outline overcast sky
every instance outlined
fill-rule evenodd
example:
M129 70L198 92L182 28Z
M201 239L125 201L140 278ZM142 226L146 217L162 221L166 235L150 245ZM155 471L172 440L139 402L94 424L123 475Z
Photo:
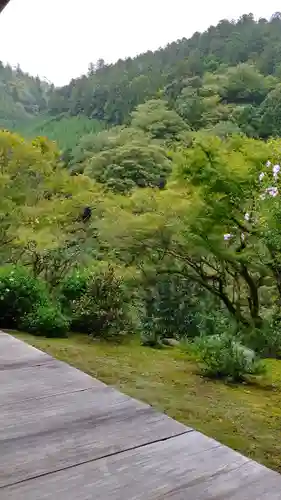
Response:
M112 62L120 58L136 55L149 49L153 50L179 38L191 36L194 31L202 31L212 24L216 24L221 18L236 19L242 14L252 12L256 18L261 17L269 18L273 13L281 9L281 0L236 0L232 1L218 0L202 0L193 2L186 0L38 0L10 0L10 4L0 16L0 60L15 65L19 63L23 69L34 75L45 76L57 85L64 85L72 78L86 72L89 62L102 58L107 62Z

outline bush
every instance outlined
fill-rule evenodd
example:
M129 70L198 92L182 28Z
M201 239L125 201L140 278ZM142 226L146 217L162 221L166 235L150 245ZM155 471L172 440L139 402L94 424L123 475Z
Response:
M197 359L202 365L203 374L210 377L219 378L224 378L234 382L240 382L246 379L247 375L256 375L264 373L265 367L257 357L254 351L244 346L229 336L225 335L216 335L212 336L204 336L197 338L193 344Z
M86 291L79 299L72 301L72 328L77 331L84 332L94 336L108 338L106 337L117 336L124 331L128 327L127 298L123 285L122 280L115 275L113 268L110 267L105 270L98 270L89 276Z
M79 300L86 292L88 284L89 277L89 273L76 271L75 272L67 276L63 281L60 288L60 301L63 309L70 313L73 301Z
M159 273L158 275L153 273L149 280L146 276L142 294L143 305L141 317L141 322L142 336L147 345L153 345L157 344L164 338L178 338L193 337L198 335L197 323L196 318L199 302L203 302L203 294L201 289L195 284L180 275L174 274Z
M210 336L216 335L233 337L237 332L237 325L233 318L228 315L225 310L216 309L212 311L211 307L216 305L212 304L205 303L205 309L202 308L197 315L197 319L198 331L201 337Z
M5 266L0 268L0 328L18 328L22 317L33 310L35 304L45 304L48 300L48 293L44 283L31 276L26 269L16 266Z
M26 331L33 334L45 336L50 338L53 337L66 337L70 327L68 319L64 316L60 310L53 305L49 304L47 305L42 305L36 308L31 312L24 316L21 322L21 328Z
M150 347L159 348L162 346L163 335L161 331L159 331L158 326L156 321L154 324L154 318L150 318L150 320L146 322L143 322L141 326L141 344L144 346Z

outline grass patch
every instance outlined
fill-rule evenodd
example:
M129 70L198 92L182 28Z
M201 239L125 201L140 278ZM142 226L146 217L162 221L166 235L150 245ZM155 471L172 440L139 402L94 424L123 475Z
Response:
M267 360L269 376L259 384L247 385L227 385L219 381L209 381L196 374L196 365L180 348L167 348L156 350L141 346L137 338L122 344L116 345L104 342L96 342L83 335L72 335L66 339L48 339L20 333L12 333L17 337L57 358L74 366L133 397L148 403L157 409L209 436L272 468L281 472L281 454L280 433L281 411L281 361Z

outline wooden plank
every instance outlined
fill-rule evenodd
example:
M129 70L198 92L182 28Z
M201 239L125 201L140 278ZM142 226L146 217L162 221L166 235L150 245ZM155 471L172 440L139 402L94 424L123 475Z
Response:
M13 369L0 371L0 405L6 405L10 403L33 398L47 397L53 395L68 392L72 392L97 387L106 387L106 385L86 374L62 362L52 359L36 366L24 366L17 370ZM0 350L1 348L1 340L0 342Z
M205 482L200 482L192 485L188 485L188 492L189 498L196 499L203 499L207 498L211 500L221 500L225 499L236 500L280 500L281 496L281 476L253 461L249 460L246 464L230 471L224 471L218 474L214 473L212 477L208 478ZM169 494L168 498L174 500L181 500L186 498L186 490L184 484Z
M25 366L33 366L41 364L47 361L52 360L52 357L47 354L40 351L33 347L28 345L21 341L5 333L1 332L0 339L0 372L7 369L14 369L21 368Z
M14 485L1 489L1 500L50 500L56 498L60 500L136 500L161 500L165 499L180 500L266 500L281 500L281 480L279 475L258 465L235 452L196 432L191 432L183 435L105 458ZM236 495L235 488L236 483L239 487L239 496ZM246 489L241 487L241 477ZM209 490L209 484L213 485Z
M187 432L188 428L164 415L156 413L151 407L125 396L111 388L103 386L83 391L58 395L50 398L30 399L0 407L0 485L2 486L60 469L115 453L151 442Z

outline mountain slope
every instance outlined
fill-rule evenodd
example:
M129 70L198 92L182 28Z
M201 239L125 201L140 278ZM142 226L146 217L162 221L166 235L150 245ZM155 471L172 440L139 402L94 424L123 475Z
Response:
M75 116L70 116L62 114L51 118L49 115L40 115L35 119L30 120L29 122L25 122L22 128L22 132L26 137L45 136L51 140L57 142L60 149L65 150L73 149L84 135L91 134L96 134L104 128L102 123L94 119L91 119L83 115Z
M262 19L255 21L252 15L244 15L236 23L225 20L219 22L217 26L211 26L205 33L195 33L189 40L185 39L172 43L163 49L153 52L148 52L133 59L119 60L116 64L106 65L101 59L96 65L90 64L88 75L71 81L69 85L55 90L49 100L49 112L55 115L62 112L68 112L74 116L81 113L113 125L120 124L128 122L131 111L139 104L151 98L180 93L184 78L201 77L208 72L215 73L221 71L225 68L247 62L254 65L263 75L281 76L281 15L277 13L269 21Z
M48 104L48 94L51 86L45 82L40 81L39 77L32 77L19 68L13 69L8 65L4 66L0 60L0 127L13 129L24 126L24 124L28 124L31 119L46 111Z
M59 146L64 149L74 148L84 134L96 133L100 128L131 124L131 112L140 105L151 100L162 99L180 115L190 129L212 131L222 136L238 131L254 137L258 136L281 135L281 125L278 117L281 106L281 93L278 89L281 82L281 14L275 13L269 21L262 19L255 21L252 15L244 15L236 22L223 20L203 33L196 33L189 39L184 39L171 43L167 47L108 65L102 60L90 65L88 74L72 80L68 85L58 88L25 74L20 68L14 70L0 63L0 127L16 129L25 135L46 135L50 138L58 140ZM270 125L269 118L273 113L275 126Z

